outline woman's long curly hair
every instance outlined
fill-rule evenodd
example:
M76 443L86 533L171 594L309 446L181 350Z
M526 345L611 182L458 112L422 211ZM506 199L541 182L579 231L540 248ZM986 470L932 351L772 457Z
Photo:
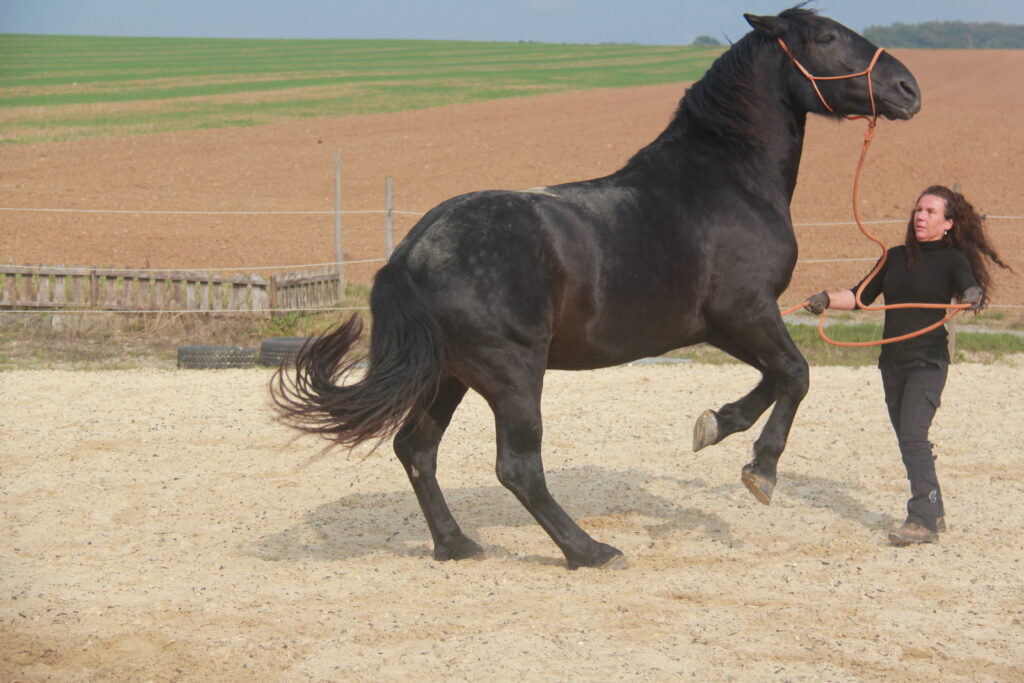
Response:
M933 185L922 191L918 198L928 195L939 197L945 200L945 218L953 221L953 228L947 232L943 238L944 243L948 246L957 248L967 257L976 279L988 296L991 286L991 277L986 259L1007 270L1013 271L999 256L989 241L985 231L984 217L976 212L972 204L961 194L941 185ZM914 212L912 211L908 222L905 240L908 267L913 268L920 257L920 245L915 236L914 223Z

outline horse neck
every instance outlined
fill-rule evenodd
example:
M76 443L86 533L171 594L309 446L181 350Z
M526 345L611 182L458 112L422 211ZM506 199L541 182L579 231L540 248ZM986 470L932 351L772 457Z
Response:
M708 172L728 178L771 199L783 196L788 206L795 190L806 126L806 111L787 101L780 74L780 59L749 57L738 69L736 64L717 64L685 94L672 121L659 137L635 156L626 167L656 166L667 182L678 181L681 176Z

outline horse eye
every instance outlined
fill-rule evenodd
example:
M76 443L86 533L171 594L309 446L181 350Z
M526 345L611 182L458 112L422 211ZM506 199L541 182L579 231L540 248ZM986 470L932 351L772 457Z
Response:
M818 44L828 44L834 42L836 39L836 35L833 33L827 33L817 39Z

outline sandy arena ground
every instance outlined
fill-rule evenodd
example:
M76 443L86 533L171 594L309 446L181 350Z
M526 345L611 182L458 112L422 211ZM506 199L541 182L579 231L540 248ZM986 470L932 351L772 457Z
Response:
M906 483L873 368L814 368L810 392L794 426L772 506L759 505L738 480L756 432L738 434L695 455L690 450L691 426L701 411L740 396L757 378L750 368L689 365L632 366L585 373L550 372L545 394L546 460L551 491L586 530L627 553L626 570L567 570L559 550L493 476L493 421L482 399L468 396L442 445L441 483L463 528L487 549L484 559L456 563L433 562L429 534L402 470L387 448L317 458L323 441L294 435L270 420L265 371L8 372L0 381L2 578L0 582L0 680L662 680L1024 681L1023 527L1024 431L1016 418L1024 388L1024 357L1007 366L956 365L934 428L950 528L936 545L898 549L886 545L885 528L902 519Z

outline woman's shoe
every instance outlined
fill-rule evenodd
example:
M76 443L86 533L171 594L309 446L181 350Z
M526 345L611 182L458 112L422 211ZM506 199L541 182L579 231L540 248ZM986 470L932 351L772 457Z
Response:
M917 523L913 522L905 522L903 525L890 531L888 537L890 544L896 546L904 546L913 544L932 543L937 542L939 538L938 532L932 531Z

